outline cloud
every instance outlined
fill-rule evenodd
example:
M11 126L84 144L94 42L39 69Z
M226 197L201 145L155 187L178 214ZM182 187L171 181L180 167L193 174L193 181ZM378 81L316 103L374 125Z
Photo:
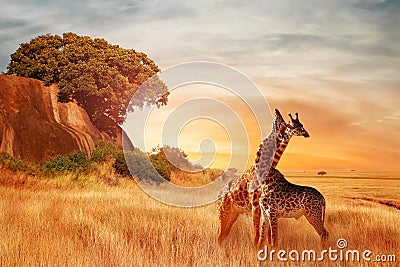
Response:
M242 68L257 68L262 75L270 75L273 69L289 69L279 76L292 76L308 74L310 69L321 69L324 76L331 69L351 68L356 71L366 65L380 65L378 69L387 69L386 65L372 58L399 56L399 47L392 41L397 31L394 24L385 30L390 23L396 21L396 13L390 11L397 4L387 1L383 3L357 4L347 1L315 1L305 2L282 1L278 3L270 1L254 1L244 4L234 1L197 1L189 3L182 1L136 1L121 0L117 1L71 1L67 2L49 1L20 1L16 3L9 2L1 13L3 28L18 22L18 17L24 18L23 25L28 28L34 25L38 29L32 29L24 34L15 32L3 37L15 41L14 48L18 44L43 33L61 33L65 31L72 31L93 36L101 36L130 48L138 48L151 55L163 67L189 60L214 60ZM359 62L357 58L367 55L370 60ZM1 66L6 66L3 55L0 59ZM13 52L10 46L4 53Z
M399 120L400 118L400 116L396 115L388 115L390 116L385 116L386 120L387 119Z
M391 115L389 116L384 116L383 118L374 120L373 121L369 121L365 120L361 121L353 122L348 125L352 126L359 126L365 124L377 122L381 123L383 122L387 122L389 120L400 120L400 116L395 116Z
M358 126L369 122L367 121L362 121L358 122L354 122L349 124L351 126Z

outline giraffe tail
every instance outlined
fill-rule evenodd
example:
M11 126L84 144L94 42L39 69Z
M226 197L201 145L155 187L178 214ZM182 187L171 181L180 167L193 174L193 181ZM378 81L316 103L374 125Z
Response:
M326 205L325 202L322 208L322 222L324 225L325 221L325 213Z

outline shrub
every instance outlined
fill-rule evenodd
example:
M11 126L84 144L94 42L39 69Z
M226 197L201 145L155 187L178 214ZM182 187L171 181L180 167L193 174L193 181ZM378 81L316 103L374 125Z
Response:
M65 156L61 156L61 155L54 157L53 159L43 164L46 169L59 171L63 171L67 170L67 160Z
M109 142L101 141L99 141L96 145L95 149L94 150L91 155L91 159L89 159L93 162L105 162L107 159L112 158L116 158L117 154L118 154L120 149L118 148L113 144Z
M188 159L188 155L181 149L167 145L163 145L162 147L158 146L158 147L152 149L152 155L156 154L164 158L166 160L162 162L169 164L168 165L174 170L177 169L187 171L196 171L201 170L204 168L202 166L198 165L193 165Z
M130 176L130 172L125 160L124 153L122 150L117 150L115 154L114 155L115 161L113 164L114 170L115 168L116 173L126 176Z
M143 152L138 149L134 149L133 151L125 151L124 154L127 164L131 167L128 171L130 174L144 180L156 182L158 185L164 181L160 176L163 171L159 174L157 168L162 170L161 166L156 167L158 163L153 163L149 158L146 153ZM169 179L169 175L163 178Z
M115 169L116 173L126 176L129 176L130 174L129 170L126 164L123 151L112 143L110 142L101 141L96 144L96 148L94 150L91 155L91 159L89 159L93 162L104 162L112 158L113 159L115 160L112 166Z
M101 141L96 146L90 157L83 151L76 151L68 155L60 155L56 156L50 160L39 165L21 160L13 157L6 153L0 153L0 165L5 167L13 171L21 171L35 175L38 173L48 176L53 176L55 172L71 172L77 175L91 171L97 171L92 163L102 163L111 160L115 173L126 176L132 175L139 178L139 179L157 183L158 184L162 183L166 180L170 181L171 171L171 167L163 151L159 151L158 153L149 155L136 148L131 151L123 151L112 143ZM127 163L129 164L129 169Z
M116 172L121 175L128 176L132 175L145 180L154 181L157 183L163 182L160 176L167 180L170 180L170 168L167 160L164 155L160 153L148 156L147 154L136 148L131 151L124 151L117 147L113 144L108 142L101 141L96 144L96 147L91 156L91 162L104 162L108 159L111 158L115 159L113 166ZM126 160L129 164L129 169Z
M66 156L64 156L60 155L55 157L51 160L45 163L44 162L44 167L49 170L62 171L68 171L75 172L79 173L88 171L89 170L91 166L90 161L87 155L84 151L76 151L71 154Z
M37 167L35 164L19 159L16 158L4 152L0 152L0 165L1 165L14 172L18 171L22 171L32 175L34 175L38 172Z
M157 153L159 154L154 154L150 155L150 159L151 163L160 176L162 177L168 181L170 181L171 169L168 160L163 153Z

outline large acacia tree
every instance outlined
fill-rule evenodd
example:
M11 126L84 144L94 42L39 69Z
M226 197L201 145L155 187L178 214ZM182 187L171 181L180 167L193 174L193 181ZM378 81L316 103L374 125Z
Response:
M78 104L84 107L95 125L100 129L114 134L117 125L123 123L127 108L132 111L134 106L128 106L130 100L134 93L144 82L153 77L146 85L145 95L141 98L141 103L134 103L140 107L145 103L150 104L166 104L167 89L164 83L154 76L159 70L156 64L143 53L130 49L125 49L99 38L93 39L87 36L79 36L73 33L64 33L62 37L57 35L44 35L34 38L28 43L21 44L17 51L11 55L11 61L8 66L7 74L40 79L47 85L57 83L59 87L59 101L64 102L76 100Z

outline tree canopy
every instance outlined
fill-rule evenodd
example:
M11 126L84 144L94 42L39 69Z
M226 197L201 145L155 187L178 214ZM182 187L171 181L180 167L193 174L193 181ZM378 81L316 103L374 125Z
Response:
M79 36L73 33L65 33L61 36L48 34L36 37L28 43L22 43L15 53L11 54L11 60L8 66L7 74L40 79L47 85L57 83L59 87L59 101L66 102L74 100L86 110L95 126L112 134L115 133L116 126L124 122L126 110L133 111L134 107L129 102L134 93L141 85L152 77L146 84L145 95L140 99L142 103L133 103L140 108L145 104L166 105L167 90L166 85L155 75L159 70L158 66L144 53L110 44L106 40L98 38L93 39L87 36Z

